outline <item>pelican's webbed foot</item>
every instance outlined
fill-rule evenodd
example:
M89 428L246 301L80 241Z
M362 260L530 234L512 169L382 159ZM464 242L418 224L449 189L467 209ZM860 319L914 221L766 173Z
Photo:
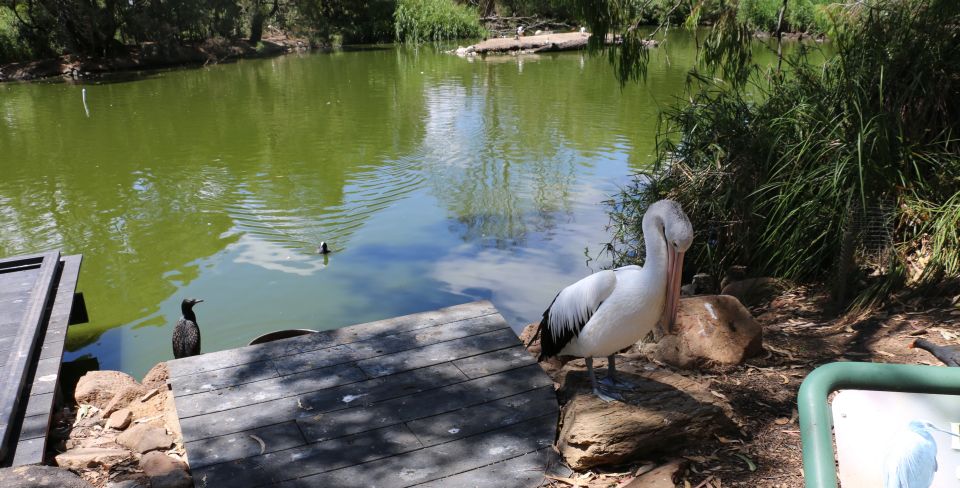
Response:
M615 364L615 355L611 355L607 357L608 365L608 371L607 376L600 380L599 383L607 387L619 390L633 390L637 386L631 382L618 377Z
M624 380L616 376L612 377L609 375L599 380L598 379L598 383L606 387L618 390L633 391L636 387L636 385L630 381Z
M624 401L623 395L616 391L609 389L605 387L595 386L593 390L594 395L604 402Z

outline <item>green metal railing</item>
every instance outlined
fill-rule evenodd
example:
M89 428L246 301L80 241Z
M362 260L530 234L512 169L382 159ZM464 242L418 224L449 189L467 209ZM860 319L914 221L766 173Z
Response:
M838 484L833 446L831 409L827 401L828 394L841 389L854 389L936 394L960 395L960 368L893 364L843 362L823 365L811 372L803 382L799 390L798 401L805 483L806 488L836 488Z

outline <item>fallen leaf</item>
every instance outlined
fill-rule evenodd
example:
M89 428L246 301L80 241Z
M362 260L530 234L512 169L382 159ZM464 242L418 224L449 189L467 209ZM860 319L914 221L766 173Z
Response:
M264 454L266 449L266 445L264 441L259 437L255 435L251 434L248 434L252 439L259 443L260 447L260 455Z
M790 421L790 420L786 418L782 418L782 417L774 420L774 422L778 425L785 425L791 422Z
M752 472L756 471L757 467L756 465L751 459L744 455L739 453L735 453L735 457L736 456L743 460L747 465L748 469Z
M725 395L714 390L710 390L710 393L715 396L724 400L728 400L728 399Z
M712 486L712 481L714 480L714 476L711 475L706 479L696 486L695 488L701 488L705 487L709 485Z

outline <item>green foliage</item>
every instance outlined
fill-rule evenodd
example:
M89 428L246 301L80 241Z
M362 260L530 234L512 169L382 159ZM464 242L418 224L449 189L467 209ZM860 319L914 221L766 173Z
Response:
M498 0L489 2L493 4L493 8L500 16L509 17L513 16L532 17L539 17L561 19L570 19L573 17L570 3L566 1L546 0ZM482 4L484 2L476 2Z
M394 16L395 24L395 33L397 41L414 42L425 42L467 38L482 37L486 33L480 24L476 11L470 7L457 4L450 0L399 0Z
M291 27L293 31L306 35L324 44L354 43L389 42L393 40L394 30L394 14L396 7L396 0L371 0L363 2L357 2L349 0L294 0L295 7Z
M621 194L613 210L618 256L622 262L638 251L639 221L650 202L666 197L680 201L699 233L690 254L694 263L718 276L731 264L747 264L754 272L798 279L833 278L843 267L844 234L856 230L854 223L869 218L865 209L886 208L892 215L892 263L873 269L882 275L865 294L880 299L908 279L923 285L960 276L960 110L960 4L952 0L876 0L831 11L834 55L822 65L813 63L805 46L788 61L785 73L752 71L750 86L728 85L714 77L693 73L690 99L662 113L657 163Z
M3 9L0 9L0 63L11 62L29 59L33 55L30 47L23 42L19 29L12 11Z
M823 32L828 28L827 24L818 20L817 12L822 9L828 4L835 3L830 0L788 0L787 7L783 17L782 31L789 32ZM780 10L783 4L783 0L740 0L738 6L738 18L750 28L757 31L774 32L777 28Z

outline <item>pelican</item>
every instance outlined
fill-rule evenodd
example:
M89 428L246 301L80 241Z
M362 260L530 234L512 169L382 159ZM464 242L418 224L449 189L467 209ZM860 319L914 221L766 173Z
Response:
M172 342L174 355L177 359L196 355L200 354L200 332L196 320L196 316L193 310L193 306L197 303L204 302L200 299L187 298L183 300L181 304L182 316L178 321L173 334Z
M604 401L623 399L619 394L607 388L624 389L630 385L616 380L615 353L639 341L659 324L671 327L675 319L679 302L680 282L684 253L690 247L693 237L692 225L677 202L663 199L650 206L644 215L642 225L646 251L645 266L627 266L611 270L599 271L561 290L544 313L537 332L541 342L540 360L553 356L564 355L584 357L594 393ZM608 374L601 382L597 382L593 368L593 357L608 357Z
M939 428L929 422L913 420L891 440L890 447L883 460L883 488L930 488L938 467L936 458L937 454L937 447L932 435L932 431L942 432L955 436L957 435Z

